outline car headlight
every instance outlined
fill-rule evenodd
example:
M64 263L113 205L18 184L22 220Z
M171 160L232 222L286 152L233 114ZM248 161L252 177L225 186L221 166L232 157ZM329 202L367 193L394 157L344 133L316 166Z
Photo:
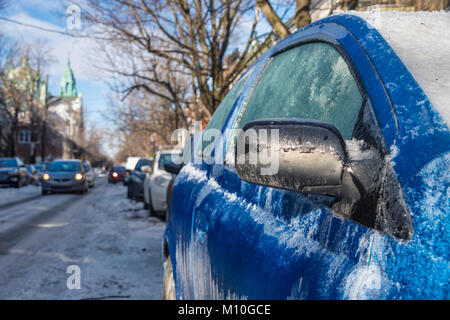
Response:
M46 173L44 173L43 176L43 180L48 181L50 179L50 175Z
M82 174L78 173L75 175L75 180L79 181L83 179L83 178Z
M118 177L118 173L117 172L113 172L112 175L115 179L116 178Z

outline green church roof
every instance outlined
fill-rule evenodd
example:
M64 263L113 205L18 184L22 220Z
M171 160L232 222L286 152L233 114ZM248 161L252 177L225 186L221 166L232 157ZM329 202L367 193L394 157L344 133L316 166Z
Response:
M66 68L63 76L61 80L60 95L62 97L77 97L76 83L74 75L70 65L70 61L68 59Z

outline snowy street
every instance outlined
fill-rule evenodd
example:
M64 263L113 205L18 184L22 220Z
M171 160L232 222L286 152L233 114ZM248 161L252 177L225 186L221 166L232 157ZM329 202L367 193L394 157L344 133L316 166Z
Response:
M28 186L21 189L5 188L0 189L0 288L0 299L160 299L163 275L161 241L165 226L164 222L148 216L148 211L142 208L142 204L126 199L126 188L121 184L112 185L107 183L105 177L98 177L96 187L89 190L88 195L70 194L53 194L40 196L40 187ZM67 281L73 272L67 273L67 268L72 265L79 266L81 289L68 289Z

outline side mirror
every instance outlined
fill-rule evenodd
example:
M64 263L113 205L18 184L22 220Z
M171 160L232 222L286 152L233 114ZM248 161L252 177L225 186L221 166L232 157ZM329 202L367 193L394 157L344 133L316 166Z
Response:
M235 161L236 169L239 176L245 181L261 185L298 191L302 191L306 188L319 188L322 194L334 194L334 189L342 183L343 167L347 160L347 154L343 138L335 127L329 124L313 120L293 119L263 119L247 123L237 137Z
M147 165L145 165L141 167L141 172L150 173L152 172L152 167Z
M409 240L412 234L412 220L393 166L386 156L384 151L360 141L353 140L345 142L339 132L333 125L313 120L295 119L262 119L247 123L237 137L235 160L235 167L238 175L245 181L261 185L335 197L331 207L333 214L386 233L403 240Z
M180 171L183 168L184 164L176 164L169 162L164 164L164 170L170 173L177 175Z

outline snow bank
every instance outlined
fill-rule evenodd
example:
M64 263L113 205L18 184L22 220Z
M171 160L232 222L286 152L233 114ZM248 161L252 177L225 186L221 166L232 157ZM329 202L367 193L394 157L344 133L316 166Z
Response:
M9 203L24 200L31 197L38 196L41 192L41 190L39 186L32 185L28 185L28 186L17 189L18 188L1 187L0 190L0 206L5 205Z

